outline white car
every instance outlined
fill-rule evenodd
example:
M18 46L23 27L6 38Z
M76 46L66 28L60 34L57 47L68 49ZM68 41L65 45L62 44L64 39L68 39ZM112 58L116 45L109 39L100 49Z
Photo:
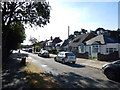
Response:
M55 58L54 59L55 61L59 61L63 63L67 63L67 62L75 64L76 60L76 56L71 52L59 52Z
M38 56L47 57L49 57L49 52L46 50L41 50L38 54Z

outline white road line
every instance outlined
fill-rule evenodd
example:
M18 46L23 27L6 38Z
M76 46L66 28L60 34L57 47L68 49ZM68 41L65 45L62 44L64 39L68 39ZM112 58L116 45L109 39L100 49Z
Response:
M32 57L27 57L30 59L32 59Z
M47 67L47 65L40 65L43 67Z

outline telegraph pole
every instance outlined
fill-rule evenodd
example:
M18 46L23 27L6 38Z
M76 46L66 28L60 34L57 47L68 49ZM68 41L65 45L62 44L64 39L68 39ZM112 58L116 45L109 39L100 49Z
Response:
M68 25L68 52L69 50L69 29L70 27Z

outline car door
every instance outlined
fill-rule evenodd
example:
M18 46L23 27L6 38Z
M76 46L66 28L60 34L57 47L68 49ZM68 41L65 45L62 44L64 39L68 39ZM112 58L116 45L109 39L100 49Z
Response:
M56 59L58 61L60 61L60 57L61 53L58 53Z
M63 53L60 53L59 58L60 61L64 60L63 59Z

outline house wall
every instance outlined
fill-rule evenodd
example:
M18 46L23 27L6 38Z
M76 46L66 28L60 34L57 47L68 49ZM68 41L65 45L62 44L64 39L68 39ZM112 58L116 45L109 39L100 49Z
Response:
M116 60L120 59L120 44L118 43L108 43L110 44L102 45L101 46L101 50L99 54L98 55L98 60ZM106 52L106 48L116 48L116 51L112 53L108 53Z
M84 46L84 50L85 48L84 52L81 52L81 49L79 45L78 48L78 52L74 52L74 53L76 56L76 57L80 58L84 58L88 59L89 57L89 52L88 54L89 48L89 46Z
M116 48L117 52L119 48L119 44L117 43L109 43L105 45L101 45L101 48L100 53L103 54L109 54L106 52L106 48Z
M109 57L111 57L112 56L112 59L117 59L120 58L120 44L117 43L109 43L105 45L101 45L99 46L99 51L98 51L100 53L103 60L104 58L107 59L108 58L109 59ZM82 58L88 58L88 57L99 57L100 58L100 55L98 56L98 53L94 53L92 49L93 49L93 46L92 45L89 45L89 46L85 46L85 51L84 52L81 52L80 46L78 46L78 52L79 54L77 54L78 57L82 57ZM115 54L110 54L111 56L109 56L109 53L106 52L106 48L116 48L116 51L118 51L117 53L119 54L117 54L115 53ZM86 54L86 52L89 52ZM88 54L88 55L87 55ZM106 55L106 56L105 56Z
M48 41L47 43L46 41L46 46L52 46L52 41Z
M84 53L88 52L88 56L91 57L97 57L97 53L93 52L93 46L91 45L87 46L85 46L85 49L83 53L81 53L80 46L79 47L79 53L83 54ZM99 49L99 51L100 51L100 50Z

